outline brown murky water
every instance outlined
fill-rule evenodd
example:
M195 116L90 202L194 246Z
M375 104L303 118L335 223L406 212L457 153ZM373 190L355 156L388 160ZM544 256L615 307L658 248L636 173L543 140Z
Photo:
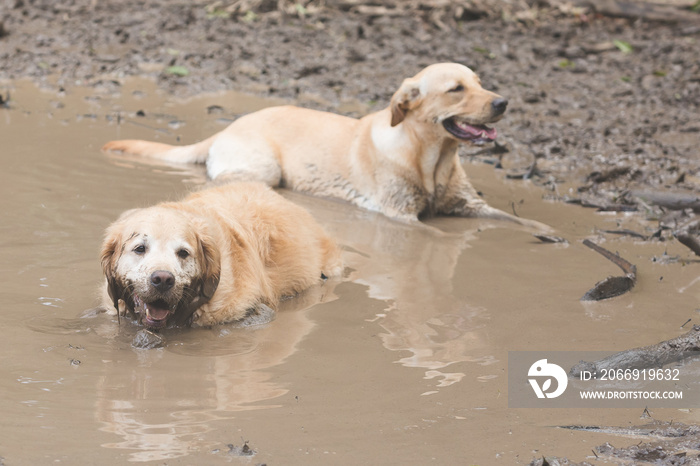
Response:
M101 275L97 254L104 228L124 210L182 196L189 187L206 182L200 168L159 167L101 155L98 148L107 140L124 137L192 141L221 129L234 115L276 103L230 93L178 102L165 100L149 82L135 82L121 95L111 95L108 86L96 94L75 90L50 95L22 83L11 86L12 108L0 109L1 159L0 289L2 298L0 455L7 464L122 464L129 461L162 464L239 464L298 465L321 464L524 464L544 454L586 460L594 446L610 439L605 434L557 429L553 426L579 424L628 426L639 422L640 410L508 409L506 356L513 350L620 350L654 343L683 333L679 326L691 317L697 323L698 267L652 263L651 258L666 252L688 257L683 247L619 239L606 245L639 266L639 284L631 293L603 303L583 304L578 298L597 281L619 270L579 242L600 227L630 226L635 220L542 201L542 192L526 183L506 181L488 165L468 165L468 172L491 204L506 209L513 200L520 215L549 223L571 242L568 246L540 244L527 232L505 224L450 218L430 221L446 234L400 224L341 203L285 192L286 197L306 207L346 247L347 276L288 302L272 324L258 329L192 329L170 333L165 350L134 350L130 346L136 327L82 312L92 306ZM655 417L697 423L693 410L656 410ZM233 454L228 445L242 446L247 441L256 454L252 458Z

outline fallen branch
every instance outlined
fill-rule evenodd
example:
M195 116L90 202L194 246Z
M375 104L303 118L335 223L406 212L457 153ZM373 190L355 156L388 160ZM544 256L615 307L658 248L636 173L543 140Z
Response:
M663 5L656 3L649 3L636 1L612 0L577 0L573 2L577 6L590 8L599 14L607 16L634 19L646 19L644 20L672 23L683 23L696 22L700 21L700 15L688 11L671 5Z
M537 167L537 158L533 162L525 171L521 172L509 171L506 175L506 179L523 179L525 180L530 179L539 174Z
M635 212L639 209L635 206L623 204L609 204L598 208L598 212Z
M599 203L594 200L592 200L581 198L568 198L564 199L565 204L579 205L585 208L593 208L600 209L604 208L602 203Z
M636 275L636 266L630 263L618 255L611 252L606 249L599 246L587 239L583 241L584 246L585 245L599 253L611 261L616 265L622 269L626 274L631 275Z
M480 0L463 1L457 0L375 0L370 2L366 0L327 0L326 4L330 7L336 7L343 11L348 11L369 16L394 16L409 15L419 13L431 12L429 20L442 30L450 29L440 17L444 14L456 20L465 19L474 19L489 16L499 16L503 14L503 4L493 4Z
M540 234L534 234L533 236L539 240L544 243L562 243L567 244L568 242L565 238L557 236Z
M583 244L599 253L622 269L626 276L611 276L599 282L591 289L587 291L581 299L583 301L596 301L615 297L623 294L633 288L636 283L636 266L617 255L601 247L586 239Z
M650 238L647 236L632 230L626 229L622 229L620 230L599 230L604 233L619 235L635 237L643 240L647 240Z
M700 256L700 238L697 234L700 229L700 219L696 218L686 223L673 231L673 236L681 243L693 251L695 255Z
M700 196L693 194L673 193L662 191L636 190L629 193L632 197L640 199L647 203L672 210L680 210L691 209L696 212L700 212Z
M657 368L672 363L678 362L688 356L688 352L700 352L700 326L694 325L690 331L675 338L652 345L619 352L598 361L591 362L581 361L570 369L569 376L573 378L579 378L582 371L599 372L605 370Z

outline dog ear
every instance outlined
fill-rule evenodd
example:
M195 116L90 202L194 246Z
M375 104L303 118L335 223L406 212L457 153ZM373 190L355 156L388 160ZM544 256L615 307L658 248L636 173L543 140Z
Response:
M221 268L220 257L220 252L213 239L205 233L200 233L199 238L199 244L202 256L202 269L203 267L201 293L207 300L211 299L219 284Z
M408 111L419 105L421 98L420 83L415 81L411 81L407 79L403 82L401 86L392 97L390 107L391 105L391 116L392 114L391 126L393 127L401 123L405 118Z
M118 256L121 252L121 230L116 223L107 229L101 250L101 264L107 283L107 289L110 297L113 301L114 306L119 312L118 305L118 301L121 297L123 291L116 278L116 264Z
M220 260L220 253L212 238L205 233L198 233L197 238L199 245L199 259L202 269L202 277L192 284L193 288L197 294L194 297L190 302L182 303L175 313L174 321L176 325L191 325L193 316L197 309L209 301L213 296L219 284L221 267ZM207 230L202 224L198 223L195 231L202 232Z

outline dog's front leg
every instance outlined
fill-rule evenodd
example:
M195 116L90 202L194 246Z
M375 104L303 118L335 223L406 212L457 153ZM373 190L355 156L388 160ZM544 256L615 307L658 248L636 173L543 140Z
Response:
M256 303L254 306L247 310L247 314L239 320L233 322L234 327L247 327L267 324L276 318L276 311L263 303Z
M443 189L443 193L437 200L437 206L438 213L463 217L484 218L508 221L540 231L552 231L552 228L540 222L533 220L521 218L490 206L481 198L469 181L463 170L455 170L448 184Z

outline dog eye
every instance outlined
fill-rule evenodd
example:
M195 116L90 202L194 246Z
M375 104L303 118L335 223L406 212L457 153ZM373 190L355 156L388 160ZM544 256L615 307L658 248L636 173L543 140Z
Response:
M188 251L184 249L180 249L177 253L178 257L182 259L186 259L190 255L189 251Z
M458 85L448 91L449 92L460 92L464 91L464 87L462 84L458 84Z
M146 250L146 247L143 245L137 245L132 251L139 255L144 254Z

